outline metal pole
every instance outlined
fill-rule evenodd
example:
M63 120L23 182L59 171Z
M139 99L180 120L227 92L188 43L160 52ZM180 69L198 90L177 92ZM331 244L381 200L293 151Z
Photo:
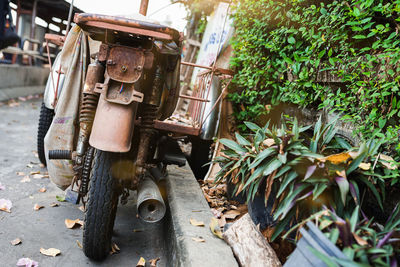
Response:
M139 13L145 16L147 15L148 6L149 2L149 0L141 0L140 9Z
M31 26L30 38L31 38L29 46L30 51L31 50L33 50L33 45L32 40L34 39L35 35L35 31L36 25L35 21L37 13L37 6L38 0L34 0L33 5L32 11ZM33 65L33 58L31 57L29 57L29 64L32 65Z
M35 33L35 26L36 26L35 22L37 11L37 4L38 0L34 0L32 12L32 16L31 31L30 35L31 39L34 39Z
M67 36L69 31L72 18L72 16L74 5L74 0L72 0L70 6L68 17L67 28L66 27L66 32L65 36Z

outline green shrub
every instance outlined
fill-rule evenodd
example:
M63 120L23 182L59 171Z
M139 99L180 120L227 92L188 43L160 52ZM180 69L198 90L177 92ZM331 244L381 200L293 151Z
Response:
M376 199L379 205L383 210L383 199L385 195L385 188L397 181L399 174L396 163L389 157L378 152L382 142L371 140L357 148L353 148L344 140L336 136L335 121L327 125L322 125L321 117L315 125L313 135L309 136L304 132L311 127L299 127L296 120L288 126L284 122L280 128L275 126L270 129L268 123L262 128L251 122L245 122L246 126L253 132L245 138L236 132L236 141L221 138L220 142L225 148L220 156L215 158L214 162L220 162L223 166L216 176L216 182L228 182L236 185L235 193L246 192L248 201L252 199L259 193L265 196L265 202L270 201L271 193L275 187L274 204L272 214L277 223L272 239L280 235L284 229L294 222L303 220L312 214L319 211L325 206L335 209L339 216L350 217L355 207L361 205L361 187L367 188Z
M256 121L259 116L268 112L264 105L286 102L317 109L326 109L343 114L343 119L358 126L358 132L366 138L374 137L385 138L386 144L391 144L399 149L398 138L400 111L399 75L400 43L400 0L358 0L336 1L296 0L235 0L236 5L233 15L236 33L232 41L235 55L231 63L237 71L233 82L241 89L231 93L230 98L235 105L235 116L241 129L245 128L243 121ZM327 72L341 83L328 83L320 82L318 76Z

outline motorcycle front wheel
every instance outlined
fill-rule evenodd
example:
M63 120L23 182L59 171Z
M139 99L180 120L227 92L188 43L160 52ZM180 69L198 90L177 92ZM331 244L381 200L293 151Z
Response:
M109 254L111 247L111 241L114 224L117 208L119 194L116 183L112 176L111 170L112 164L113 153L96 150L95 156L90 178L88 197L85 214L85 221L83 233L83 249L86 256L94 260L102 260Z

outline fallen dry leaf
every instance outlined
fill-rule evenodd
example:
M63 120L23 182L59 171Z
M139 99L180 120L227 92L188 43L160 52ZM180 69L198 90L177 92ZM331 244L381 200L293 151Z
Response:
M40 174L40 171L32 171L31 170L30 175Z
M83 226L84 222L82 220L78 219L73 220L69 219L65 219L65 224L68 229L72 229L77 226Z
M145 259L142 257L141 257L138 262L136 266L137 267L145 267L145 263L146 263Z
M7 103L9 107L15 107L20 105L20 103L15 101L16 100L9 100L11 101L7 101L9 102Z
M35 204L33 208L36 212L37 211L45 207L38 204Z
M157 262L161 259L159 258L154 258L156 259L152 259L149 261L150 267L156 267L157 266Z
M22 243L22 240L19 238L17 238L11 241L9 242L14 246L18 245Z
M227 219L233 220L234 219L241 214L240 211L236 210L230 210L224 213L224 217Z
M0 199L0 210L3 211L10 213L11 213L12 203L10 200L6 199Z
M22 178L20 182L23 183L30 182L31 180L29 176L27 174L24 178L23 176L23 180Z
M190 222L192 225L201 227L205 226L204 222L195 220L195 219L190 218Z
M342 163L346 163L348 160L352 159L351 155L349 153L345 152L342 153L336 154L334 154L329 156L318 160L321 160L319 161L325 160L330 162L335 165L338 165Z
M40 174L34 174L32 177L32 178L37 179L48 178L46 175Z
M43 193L47 191L48 190L44 187L42 188L41 189L40 187L39 192Z
M371 166L371 163L360 163L360 165L358 167L363 170L369 170Z
M196 242L202 243L205 242L205 239L204 239L200 237L192 237L192 240Z
M361 246L365 246L368 245L368 242L353 232L353 234L352 232L353 236L358 244Z
M275 143L274 139L269 138L269 139L264 140L263 143L265 146L269 147L275 144Z
M17 172L16 174L19 176L24 176L26 174L23 172Z
M46 249L42 248L40 248L40 253L44 255L49 256L55 257L61 253L61 251L59 249L53 248Z
M29 267L35 267L39 266L37 262L29 258L20 258L17 263L16 265L18 266Z
M110 255L111 255L119 253L120 249L117 245L116 243L112 243L111 248Z
M83 249L83 247L79 240L76 240L76 242L79 248Z
M397 169L397 166L393 164L394 160L393 158L387 155L381 154L380 154L379 158L382 160L384 160L380 163L390 170L394 170Z
M54 203L54 202L49 205L52 207L57 207L60 205L58 203Z
M218 219L217 219L213 217L212 219L211 217L211 221L209 225L211 232L216 236L222 239L223 239L221 230L219 224Z

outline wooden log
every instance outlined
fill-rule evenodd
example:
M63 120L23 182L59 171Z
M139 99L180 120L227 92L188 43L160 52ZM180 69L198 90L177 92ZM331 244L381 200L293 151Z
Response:
M233 224L223 235L224 239L231 247L233 252L241 266L245 267L249 266L278 267L282 266L275 252L250 218L249 214L246 214Z

